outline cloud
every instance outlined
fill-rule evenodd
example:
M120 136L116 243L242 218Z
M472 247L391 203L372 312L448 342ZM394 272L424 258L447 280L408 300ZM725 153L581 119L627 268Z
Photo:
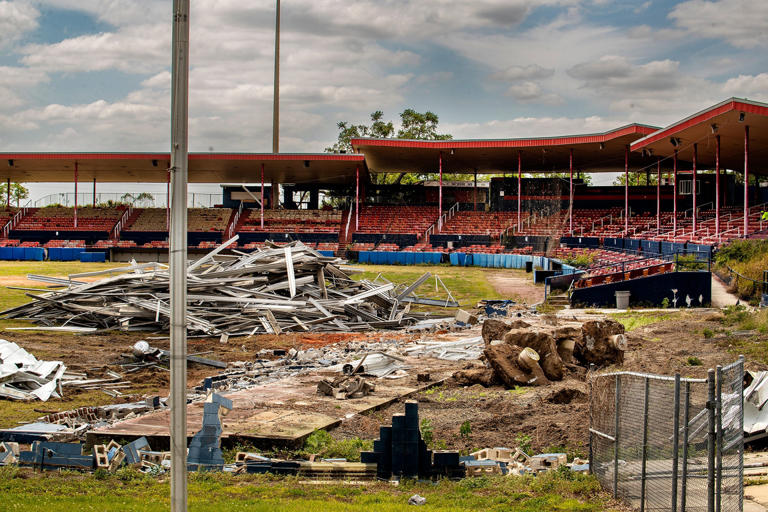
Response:
M687 0L675 6L668 16L675 21L676 25L695 37L700 38L714 38L723 39L733 46L748 49L768 45L768 30L766 30L766 20L768 20L768 2L757 0Z
M679 62L670 60L654 61L639 65L632 65L627 58L619 56L604 56L597 60L587 62L576 65L567 70L567 74L572 77L583 81L582 87L618 95L625 95L629 93L665 91L676 86L679 82Z
M510 138L571 135L602 132L627 124L628 119L607 119L599 116L577 117L517 117L509 120L499 119L478 123L447 123L441 128L458 139L473 138Z
M517 80L531 80L548 78L554 75L554 69L550 68L545 68L537 64L532 64L523 66L518 65L512 66L502 71L493 74L491 77L495 79L512 81Z
M751 99L761 101L768 101L768 73L761 73L757 75L740 75L734 78L728 79L723 86L723 90L727 95L741 97L748 97Z
M20 39L24 34L37 28L40 12L30 4L22 2L0 1L0 48L6 47Z

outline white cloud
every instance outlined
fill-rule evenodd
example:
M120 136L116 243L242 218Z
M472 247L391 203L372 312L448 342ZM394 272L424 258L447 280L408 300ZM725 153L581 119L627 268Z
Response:
M668 16L674 20L676 25L684 29L691 35L698 38L721 38L736 47L749 49L768 44L768 32L767 28L768 12L768 2L761 0L687 0L675 6Z
M510 138L571 135L603 132L629 123L628 119L608 119L598 116L591 116L578 118L560 117L545 117L519 117L507 120L495 120L479 123L448 123L443 128L446 132L451 133L456 139L475 138Z
M723 87L723 92L730 96L745 97L755 100L762 101L768 101L768 73L761 73L757 75L740 75L734 78L727 80Z
M531 64L523 66L517 65L509 67L502 71L493 74L491 77L495 79L512 81L517 80L524 80L543 79L548 78L554 75L554 69L550 68L545 68L537 64Z
M38 19L40 12L34 7L26 2L0 1L0 48L5 47L16 41L26 33L38 28Z

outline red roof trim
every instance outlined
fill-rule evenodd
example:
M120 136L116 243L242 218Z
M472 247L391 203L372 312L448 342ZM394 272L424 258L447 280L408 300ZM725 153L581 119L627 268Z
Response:
M360 162L364 161L364 156L359 154L266 154L243 153L189 153L189 160L215 160L266 161L353 161ZM27 153L0 153L0 159L27 160L78 160L82 161L93 160L169 160L171 156L167 153L39 153L29 152Z
M634 142L631 146L632 151L639 150L653 143L689 128L698 124L704 123L718 116L731 111L737 110L753 114L768 116L768 106L764 106L752 103L747 103L736 100L728 100L725 102L714 106L666 128L660 130L644 138Z
M351 140L352 146L367 146L434 149L491 148L519 148L549 146L557 146L604 142L627 135L637 134L648 135L658 130L653 127L637 124L633 124L618 129L599 134L541 138L509 139L449 140L441 140L437 141L427 140L381 139L370 139L360 138Z

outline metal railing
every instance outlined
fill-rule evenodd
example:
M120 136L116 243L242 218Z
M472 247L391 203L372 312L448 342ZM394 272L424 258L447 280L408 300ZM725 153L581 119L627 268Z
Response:
M166 193L127 192L128 193L97 193L95 198L96 206L127 204L142 208L168 208L168 197ZM30 202L29 206L37 208L56 205L67 207L73 207L75 203L75 194L71 191L62 193L50 194L34 201ZM187 197L188 208L210 208L222 203L222 194L188 192ZM85 192L77 192L77 206L92 206L94 202L94 194Z
M121 216L120 220L116 224L113 229L110 238L113 240L119 240L120 234L123 228L126 224L129 218L133 212L133 206L129 205L125 210Z
M232 238L234 236L234 232L240 217L244 208L244 203L241 201L237 210L234 214L229 225L226 230L226 234L225 238L228 239Z
M437 220L437 230L439 233L442 229L442 226L459 211L459 203L457 202L447 211L440 216Z
M28 205L19 209L15 215L4 225L0 234L0 238L7 238L11 230L25 217L29 210Z
M741 511L743 507L743 393L744 359L742 355L735 363L709 370L706 379L686 378L627 372L596 374L590 371L590 408L589 441L590 471L595 474L603 487L641 511L654 510L689 512L696 511Z

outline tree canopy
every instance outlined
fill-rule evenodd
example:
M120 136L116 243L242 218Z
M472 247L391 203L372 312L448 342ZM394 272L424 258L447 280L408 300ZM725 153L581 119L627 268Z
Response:
M29 197L29 190L20 183L14 183L11 183L10 189L10 193L11 201L16 203L16 207L19 207L21 201ZM0 200L4 206L4 200L7 196L8 192L8 188L7 183L2 183L0 186Z

